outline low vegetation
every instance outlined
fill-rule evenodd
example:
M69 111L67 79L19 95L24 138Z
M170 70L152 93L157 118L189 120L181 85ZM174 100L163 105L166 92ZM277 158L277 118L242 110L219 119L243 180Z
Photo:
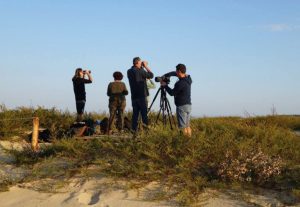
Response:
M68 179L83 171L87 171L91 165L100 174L145 184L155 181L162 183L166 188L158 197L175 199L183 206L190 205L195 202L203 190L207 188L225 189L238 185L242 188L257 187L289 192L294 198L294 203L300 198L299 194L300 188L300 137L293 132L300 129L300 116L268 116L243 118L235 117L213 118L201 118L192 120L192 126L195 134L190 138L182 136L176 131L167 129L160 126L152 127L149 131L141 133L136 139L104 137L88 141L84 141L65 138L57 140L51 145L43 147L39 153L34 153L29 149L21 151L11 151L17 160L15 164L29 167L33 173L27 180L54 178L59 179ZM74 119L73 115L68 112L62 112L55 109L48 110L41 108L36 110L23 108L12 110L7 110L2 106L0 114L0 119L15 117L39 116L43 127L49 128L54 132L67 129ZM22 122L9 123L1 123L0 134L0 139L7 139L11 136L16 135L13 129L30 127L32 123ZM103 115L92 114L93 116L100 119Z

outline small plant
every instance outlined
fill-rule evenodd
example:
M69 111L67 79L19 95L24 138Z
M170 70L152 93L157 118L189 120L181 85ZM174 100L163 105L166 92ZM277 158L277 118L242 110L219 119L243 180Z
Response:
M253 182L260 184L267 182L271 177L277 176L281 174L281 170L283 166L283 160L279 157L271 157L262 152L262 151L259 147L258 149L254 149L250 151L243 152L239 152L237 156L235 156L229 152L226 153L224 162L221 163L218 173L221 178L225 180L247 182Z

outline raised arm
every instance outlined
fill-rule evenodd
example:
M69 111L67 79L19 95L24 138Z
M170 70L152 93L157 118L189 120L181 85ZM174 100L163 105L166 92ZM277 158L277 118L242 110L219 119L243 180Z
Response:
M154 77L154 75L148 65L148 62L146 61L143 62L144 68L146 70L144 74L144 78L147 79L153 79Z
M93 81L93 79L89 70L88 71L87 69L85 74L87 75L88 79L84 79L86 80L85 83L92 83Z
M177 75L176 71L172 71L172 72L167 73L162 76L166 77L170 77L177 76Z

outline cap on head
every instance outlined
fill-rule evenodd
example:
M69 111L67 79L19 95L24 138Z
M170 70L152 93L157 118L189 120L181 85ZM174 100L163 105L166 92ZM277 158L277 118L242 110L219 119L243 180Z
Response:
M186 66L183 64L178 64L176 67L176 71L179 71L184 74L186 73Z
M140 60L141 62L141 58L140 57L137 57L133 58L133 65L136 65Z

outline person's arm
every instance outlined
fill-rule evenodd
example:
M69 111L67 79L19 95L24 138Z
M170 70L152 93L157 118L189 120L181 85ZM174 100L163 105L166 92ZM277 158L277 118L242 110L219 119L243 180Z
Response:
M126 96L127 94L128 96L128 91L126 86L124 82L124 89L122 94Z
M111 82L108 86L107 91L107 96L110 96L108 97L112 96L111 86Z
M88 79L85 79L85 83L87 83L88 84L93 82L93 79L89 71L87 69L85 74L87 75Z
M162 76L167 77L177 76L177 75L176 71L172 71L172 72L167 73Z
M178 95L181 91L183 87L182 84L179 84L177 82L172 90L168 85L165 86L166 90L170 96L177 96L177 93Z
M127 76L129 83L130 85L133 79L132 71L130 68L127 72Z
M167 92L170 96L174 96L174 92L175 88L173 89L172 89L167 85L166 84L165 88Z
M148 79L153 79L154 78L154 74L152 73L150 67L149 69L148 62L146 61L143 62L144 69L145 69L143 74L143 78Z

